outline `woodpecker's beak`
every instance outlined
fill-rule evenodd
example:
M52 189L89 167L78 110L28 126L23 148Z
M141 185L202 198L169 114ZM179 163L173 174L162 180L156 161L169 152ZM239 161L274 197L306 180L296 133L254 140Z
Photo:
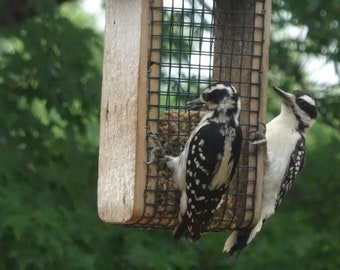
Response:
M273 86L273 88L277 94L278 94L281 99L285 104L290 105L295 102L295 96L293 94L285 92L285 91L277 87Z
M187 102L185 108L188 110L199 110L205 107L205 103L199 98L195 99L191 101Z

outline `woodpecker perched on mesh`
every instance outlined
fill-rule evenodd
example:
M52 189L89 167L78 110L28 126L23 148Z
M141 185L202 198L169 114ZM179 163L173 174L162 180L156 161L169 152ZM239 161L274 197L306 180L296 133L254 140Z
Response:
M282 101L281 109L281 113L266 125L266 141L267 155L264 172L262 198L262 207L259 221L253 228L237 231L233 231L225 243L224 250L231 258L237 256L242 249L250 243L261 229L264 222L270 218L275 212L288 190L291 186L296 176L301 170L304 164L305 148L305 133L314 123L317 117L316 102L314 98L309 93L302 91L295 91L292 93L288 93L278 88L274 87L275 91Z
M167 164L168 168L172 170L173 176L179 187L182 193L180 203L179 224L175 229L173 235L174 239L179 239L183 236L189 238L193 241L197 241L213 219L213 215L235 172L239 160L242 137L241 129L238 121L240 110L240 98L238 93L234 86L221 84L214 84L204 90L198 99L187 103L192 109L204 108L208 111L195 129L191 134L181 154L176 157L171 157L166 154L163 148L155 135L152 135L157 146L151 153L151 163L156 157Z

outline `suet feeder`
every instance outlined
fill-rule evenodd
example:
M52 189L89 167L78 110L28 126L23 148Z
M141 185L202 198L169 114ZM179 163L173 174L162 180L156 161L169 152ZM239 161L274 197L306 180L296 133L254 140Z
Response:
M185 111L185 103L198 96L199 92L214 82L231 83L240 91L242 106L240 121L244 138L257 129L261 123L265 123L268 60L269 33L271 10L271 0L195 0L191 1L183 0L107 0L106 5L105 49L104 54L101 115L98 190L98 210L100 218L107 222L139 227L172 229L176 224L179 208L179 192L169 172L164 164L146 164L154 145L147 132L147 127L158 134L169 154L176 155L180 153L190 133L198 123L203 113ZM244 139L238 170L208 230L212 231L229 230L250 227L258 218L258 210L261 205L261 193L263 170L263 151L258 147L248 144Z

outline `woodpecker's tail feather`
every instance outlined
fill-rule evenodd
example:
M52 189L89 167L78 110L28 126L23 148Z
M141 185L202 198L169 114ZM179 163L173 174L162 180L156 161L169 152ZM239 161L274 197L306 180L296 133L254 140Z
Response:
M251 240L249 241L252 230L250 228L249 230L235 231L232 232L229 236L225 243L224 247L223 252L227 253L227 255L230 261L232 261L237 258L240 253L247 245Z
M188 235L188 231L187 222L184 220L182 220L174 230L173 233L173 238L177 240L178 240L182 237L187 237Z
M179 240L181 237L190 238L192 242L195 242L199 240L202 234L201 232L201 228L196 226L192 226L195 225L190 223L188 218L187 215L183 215L185 216L182 216L182 220L174 230L173 234L173 238L177 240Z
M232 260L232 259L237 257L242 250L254 239L256 235L262 228L262 226L266 220L267 219L260 219L260 221L253 227L252 228L238 231L233 231L229 236L225 243L224 247L223 252L227 253L228 257Z

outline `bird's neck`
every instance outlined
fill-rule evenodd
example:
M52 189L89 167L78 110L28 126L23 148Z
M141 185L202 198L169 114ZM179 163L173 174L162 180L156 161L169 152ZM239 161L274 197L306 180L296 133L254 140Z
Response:
M232 119L236 122L234 123L238 123L238 113L233 109L215 109L209 113L209 120L214 122L221 123L226 123L230 121Z
M281 112L278 117L279 120L286 125L288 129L295 130L296 130L303 134L308 127L297 114L296 115L292 108L288 108L287 106L283 105L281 107Z

